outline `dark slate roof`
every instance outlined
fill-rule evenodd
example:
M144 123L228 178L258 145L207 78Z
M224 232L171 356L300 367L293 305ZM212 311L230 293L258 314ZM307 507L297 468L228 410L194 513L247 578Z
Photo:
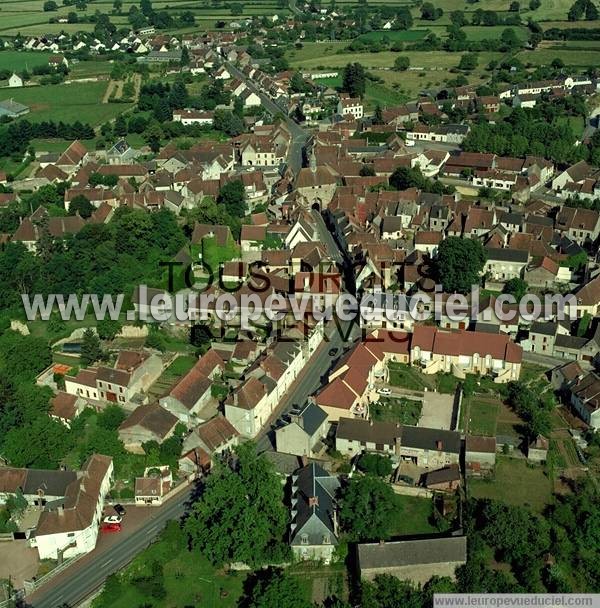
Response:
M403 426L401 437L401 446L434 451L438 451L438 442L441 442L441 451L449 453L460 453L461 445L461 438L460 433L453 431L425 428L423 427Z
M548 322L533 322L529 333L540 334L549 336L553 336L557 333L558 324L555 322L550 321Z
M555 346L577 350L581 349L586 345L589 340L584 337L565 335L557 335L555 342Z
M304 431L310 436L312 436L327 418L327 414L315 403L310 403L303 411L301 414Z
M292 522L290 540L291 545L308 545L337 544L337 538L335 533L334 514L336 507L334 497L340 486L337 477L331 476L321 467L315 464L310 464L296 471L292 478L292 511L295 515ZM323 543L324 534L329 536L329 543ZM302 538L306 534L307 542L302 544Z
M35 495L42 491L45 496L65 496L66 490L69 485L77 479L77 474L73 471L50 470L38 469L25 469L3 468L0 471L0 488L2 492L10 493L14 493L20 488L25 495Z
M487 255L488 261L501 261L514 262L527 263L528 259L528 252L519 250L504 248L491 248L487 250Z
M449 537L377 543L358 544L358 558L360 570L387 568L453 562L466 562L467 541L466 536Z

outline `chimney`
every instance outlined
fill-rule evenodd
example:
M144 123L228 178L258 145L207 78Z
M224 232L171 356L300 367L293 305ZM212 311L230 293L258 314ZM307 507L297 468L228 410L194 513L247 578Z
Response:
M369 425L372 426L374 425L374 423L373 419L370 419L369 421Z
M64 515L64 508L62 504L58 506L57 512L60 517L63 517Z
M436 448L438 451L442 451L443 447L443 442L441 440L437 440L436 443Z
M304 455L300 457L301 467L306 467L308 464L308 459L306 455Z
M380 539L379 542L379 546L383 546L385 545L385 541L384 539Z
M314 496L313 497L309 497L308 502L308 506L311 507L318 507L319 505L318 497Z

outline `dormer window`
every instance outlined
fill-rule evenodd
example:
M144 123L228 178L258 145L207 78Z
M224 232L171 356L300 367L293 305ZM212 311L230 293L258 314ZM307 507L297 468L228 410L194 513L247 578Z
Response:
M304 545L308 545L308 535L306 534L302 534L300 538L301 544Z

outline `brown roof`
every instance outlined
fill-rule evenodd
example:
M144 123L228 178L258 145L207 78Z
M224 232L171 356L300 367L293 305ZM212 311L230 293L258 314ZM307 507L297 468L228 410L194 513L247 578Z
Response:
M60 157L56 164L59 166L63 165L67 166L76 165L80 163L83 160L87 153L86 147L78 140L74 141Z
M135 497L162 496L162 488L163 486L162 479L158 477L139 477L135 479Z
M151 432L162 440L167 436L176 425L179 419L156 403L154 404L140 406L134 410L132 414L120 425L119 430L126 430L138 426Z
M213 452L239 435L238 431L233 426L225 417L220 414L201 425L195 430L202 441L212 454Z
M589 306L598 305L600 302L600 275L590 281L578 290L575 295L576 295L578 303L584 306Z
M495 437L487 437L483 436L467 435L465 439L465 447L467 452L494 453L496 452L496 441Z
M205 394L210 388L212 383L210 379L216 368L224 368L224 363L220 356L212 349L204 354L194 366L175 386L170 392L170 396L177 400L188 409L192 409L201 396Z
M94 454L88 460L83 467L81 476L67 487L63 509L42 512L36 529L36 536L64 533L86 529L94 523L95 515L101 492L101 486L112 464L112 458L104 455Z
M78 398L76 395L72 395L62 391L60 391L51 399L51 414L59 418L67 420L71 420L75 418L77 411L76 403Z
M227 404L249 410L253 409L267 393L267 390L264 384L254 377L250 377L232 396L228 397Z
M120 351L115 365L115 369L131 372L138 368L141 365L150 357L149 353L142 351Z

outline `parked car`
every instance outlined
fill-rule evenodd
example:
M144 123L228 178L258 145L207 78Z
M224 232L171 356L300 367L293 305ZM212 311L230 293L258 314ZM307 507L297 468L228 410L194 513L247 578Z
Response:
M104 523L101 528L102 533L103 532L120 532L121 530L121 524L119 523Z
M108 516L103 519L103 523L108 524L116 523L119 524L122 522L122 517L118 515L110 515L112 516Z
M391 389L387 388L382 388L377 390L377 393L381 395L388 396L392 394L392 393Z
M120 504L116 504L115 506L114 504L114 509L119 516L123 517L126 513L126 509Z

